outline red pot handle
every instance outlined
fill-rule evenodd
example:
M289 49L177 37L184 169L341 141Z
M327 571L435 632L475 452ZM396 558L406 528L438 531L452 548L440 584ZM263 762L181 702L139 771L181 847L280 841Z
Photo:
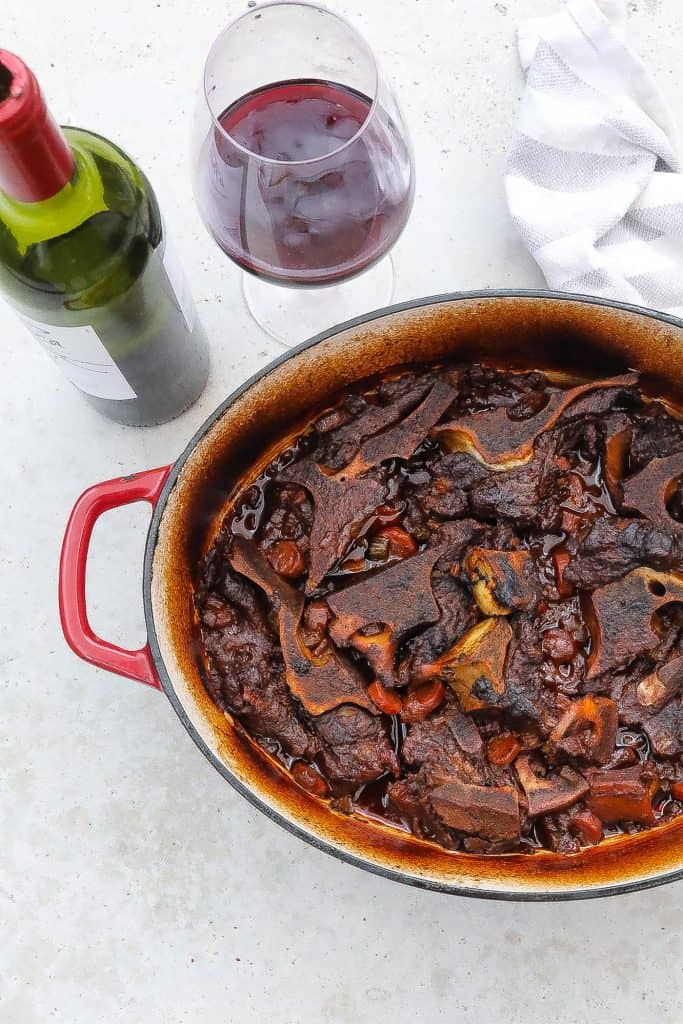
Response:
M85 491L76 501L66 528L61 553L59 577L59 601L62 629L68 644L78 656L99 667L161 689L149 646L133 651L124 649L99 638L91 629L87 615L85 589L86 567L90 540L95 523L100 516L111 509L139 501L147 501L154 507L172 467L166 466L98 484Z

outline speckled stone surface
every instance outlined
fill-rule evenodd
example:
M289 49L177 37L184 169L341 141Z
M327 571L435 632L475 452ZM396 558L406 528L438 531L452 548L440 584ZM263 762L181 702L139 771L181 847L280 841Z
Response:
M125 0L105 5L84 0L5 2L1 10L2 43L33 63L59 120L99 130L135 154L152 179L184 259L213 350L214 372L202 401L174 423L140 432L103 421L74 394L24 331L0 307L0 380L3 433L0 522L2 605L0 620L0 1018L1 1024L213 1024L250 1021L280 1024L463 1021L473 1024L679 1023L683 1016L682 946L683 886L574 905L515 905L456 899L404 888L343 865L293 839L242 801L203 759L160 694L93 669L71 655L61 637L55 600L60 537L73 499L92 482L171 461L221 398L277 351L249 320L242 303L238 273L214 247L198 221L189 187L188 136L194 90L209 43L228 18L247 5L230 0ZM414 138L419 190L411 222L395 251L398 298L482 286L535 286L541 279L508 223L501 183L502 162L521 90L513 33L520 16L553 11L556 0L330 0L367 34L399 93ZM144 631L138 583L148 514L142 507L110 514L97 528L88 580L93 624L111 640L140 643ZM630 33L683 121L680 0L632 0Z

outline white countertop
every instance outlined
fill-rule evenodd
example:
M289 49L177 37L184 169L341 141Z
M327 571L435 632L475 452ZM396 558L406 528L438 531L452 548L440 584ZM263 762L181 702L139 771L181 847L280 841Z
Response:
M87 0L26 0L2 10L2 43L34 65L58 120L100 130L136 156L153 182L181 252L212 343L214 371L201 402L174 423L146 430L123 429L94 414L5 310L0 309L0 381L4 443L0 545L3 602L0 623L0 1018L1 1024L212 1024L249 1021L282 1024L461 1021L473 1024L578 1024L586 1021L678 1024L683 1014L682 949L683 885L606 900L556 905L500 904L435 895L379 879L315 851L261 816L226 784L194 746L163 695L81 663L66 649L57 619L56 582L60 540L72 501L90 483L172 461L196 428L227 393L280 350L247 318L237 272L210 242L198 219L190 193L187 136L194 91L208 45L228 18L246 7L246 0L123 0L107 5ZM415 145L419 189L410 225L395 250L398 299L460 288L539 285L541 278L507 220L500 173L521 90L513 32L520 16L555 10L555 0L329 0L365 32L399 93ZM148 513L140 506L110 514L96 531L88 581L93 624L108 639L136 645L144 636L139 577ZM683 123L680 0L632 0L629 30Z

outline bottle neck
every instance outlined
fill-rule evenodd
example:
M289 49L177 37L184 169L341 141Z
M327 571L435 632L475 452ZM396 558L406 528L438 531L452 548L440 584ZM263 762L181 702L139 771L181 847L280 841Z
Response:
M59 193L70 180L74 167L74 157L64 134L50 114L37 81L30 69L15 55L0 49L0 190L14 200L25 203L41 202Z
M0 190L0 223L4 223L16 241L19 253L23 256L30 246L66 234L97 214L107 210L104 194L104 186L94 158L87 145L88 134L68 127L64 129L73 157L73 172L67 184L57 193L38 203L18 201Z

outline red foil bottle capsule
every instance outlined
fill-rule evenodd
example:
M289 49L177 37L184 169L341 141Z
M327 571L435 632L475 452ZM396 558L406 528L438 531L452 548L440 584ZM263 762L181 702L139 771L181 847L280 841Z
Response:
M74 165L73 155L64 135L47 108L42 92L32 71L15 55L5 50L0 50L0 189L14 199L24 202L37 202L47 199L59 192L71 178Z

